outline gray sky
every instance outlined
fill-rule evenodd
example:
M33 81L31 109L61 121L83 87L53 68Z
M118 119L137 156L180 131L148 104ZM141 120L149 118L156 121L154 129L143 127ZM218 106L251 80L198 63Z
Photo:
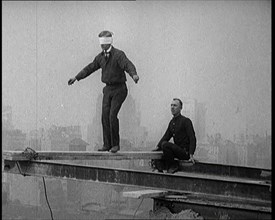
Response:
M106 29L114 32L114 46L123 50L136 67L140 78L138 85L127 75L127 83L129 92L136 102L141 118L141 124L147 128L150 134L161 133L171 117L170 102L174 97L195 99L206 104L206 132L210 134L220 132L224 137L231 138L235 134L247 131L251 134L271 134L271 1L138 1L134 2L58 1L41 2L3 1L2 6L2 103L13 107L13 121L17 128L26 130L53 125L85 125L91 122L95 112L96 101L104 85L100 80L101 71L96 72L87 78L69 87L67 83L68 79L74 76L100 52L100 48L97 36L99 32Z

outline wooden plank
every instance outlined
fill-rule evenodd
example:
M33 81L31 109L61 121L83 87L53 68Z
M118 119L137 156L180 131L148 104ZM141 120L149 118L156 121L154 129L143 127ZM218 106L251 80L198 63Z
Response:
M133 191L123 192L123 197L134 198L138 199L141 198L147 198L163 196L167 194L168 192L169 191L161 190L157 190L149 189L147 190L143 190Z
M120 151L116 153L107 152L91 151L37 151L37 158L34 160L106 160L104 159L113 160L121 160L144 159L160 159L162 156L162 152L144 151ZM15 161L24 161L28 160L26 156L20 151L4 151L3 154L3 159L5 159Z

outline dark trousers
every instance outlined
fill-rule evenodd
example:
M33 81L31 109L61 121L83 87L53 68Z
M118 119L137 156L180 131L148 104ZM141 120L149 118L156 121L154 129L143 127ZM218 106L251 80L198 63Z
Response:
M117 117L119 111L121 107L127 96L128 92L127 88L125 83L121 84L115 85L106 85L103 89L102 113L103 140L104 146L104 147L109 149L114 146L119 146L120 137L119 136L119 121Z
M178 145L168 142L163 142L161 146L161 147L163 151L163 155L162 159L165 161L166 167L168 167L176 165L176 161L174 159L176 158L182 160L186 160L190 159L190 156L187 150L183 148L178 146Z

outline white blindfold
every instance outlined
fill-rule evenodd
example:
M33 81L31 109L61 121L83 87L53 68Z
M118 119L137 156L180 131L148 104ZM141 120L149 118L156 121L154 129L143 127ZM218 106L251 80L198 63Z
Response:
M111 37L99 37L99 43L102 44L112 44L113 40L113 38Z

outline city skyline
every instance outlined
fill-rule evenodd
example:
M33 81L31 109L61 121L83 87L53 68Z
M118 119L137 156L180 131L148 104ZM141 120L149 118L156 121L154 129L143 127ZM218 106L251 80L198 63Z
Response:
M96 101L104 86L100 79L101 75L99 70L86 79L70 87L67 84L68 79L74 76L100 52L97 34L104 29L109 29L114 32L114 46L123 49L131 60L135 63L140 80L136 85L126 72L129 92L135 101L141 117L141 124L148 129L149 135L162 132L161 128L171 119L170 104L172 98L195 99L206 106L206 132L211 134L220 132L229 139L237 133L246 131L250 134L271 134L271 18L270 3L266 1L238 1L204 2L196 1L152 2L45 2L13 2L3 1L2 48L3 55L2 64L2 99L4 104L12 106L14 122L19 129L29 130L53 124L66 126L71 125L87 125L95 115ZM103 18L99 15L107 9L109 15Z
M140 117L140 124L147 129L149 136L156 137L161 135L171 117L170 104L173 97L195 100L205 106L205 134L221 133L226 139L231 139L239 133L266 135L271 133L271 18L270 3L266 1L191 2L187 1L161 2L54 2L13 2L3 1L2 51L4 55L2 61L2 104L12 106L14 125L19 129L26 131L42 127L75 125L88 126L96 114L97 98L102 92L104 85L101 81L101 72L97 71L87 78L69 87L67 83L68 79L75 75L97 55L100 51L97 35L103 29L109 29L114 32L114 46L123 49L135 64L141 80L136 85L126 72L129 93L135 102L135 106ZM106 9L109 15L103 18L98 17ZM129 18L138 17L137 21ZM130 100L126 98L125 104Z
M65 219L122 218L145 218L161 204L149 198L136 199L123 197L122 192L143 189L143 185L119 185L124 178L130 180L126 183L144 181L155 184L164 183L162 189L172 190L171 185L180 178L190 184L174 184L173 189L183 189L205 197L208 208L199 208L210 214L209 205L214 204L213 213L225 218L236 211L237 217L246 213L258 217L269 212L271 183L269 179L273 174L260 169L272 170L271 102L271 1L202 1L2 1L2 151L16 151L20 154L28 147L38 152L43 151L85 151L93 153L102 146L102 134L101 115L102 91L105 85L101 80L101 69L95 72L85 79L68 86L68 80L75 76L101 52L98 35L104 29L113 32L113 46L124 51L136 68L140 79L137 85L126 72L128 95L119 113L121 154L127 151L152 151L165 132L172 117L170 106L173 98L180 98L183 102L182 114L191 119L195 129L197 144L194 156L197 164L206 162L207 166L198 167L199 173L186 174L175 176L158 173L151 175L153 161L144 159L114 160L110 157L105 160L98 159L59 161L33 161L34 166L28 163L2 161L5 170L2 174L2 197L3 219L46 219L53 212L54 218ZM203 205L201 198L190 195L184 202L181 195L165 202L174 201L178 210L187 201L196 209ZM249 178L252 169L260 179ZM10 170L19 170L20 175L9 174ZM99 167L110 167L113 173ZM228 174L223 165L230 165ZM36 176L27 176L37 169ZM92 174L97 177L90 183ZM221 171L222 175L216 174L216 169ZM241 177L231 176L235 172ZM189 164L182 171L188 171ZM113 186L112 177L116 180Z

